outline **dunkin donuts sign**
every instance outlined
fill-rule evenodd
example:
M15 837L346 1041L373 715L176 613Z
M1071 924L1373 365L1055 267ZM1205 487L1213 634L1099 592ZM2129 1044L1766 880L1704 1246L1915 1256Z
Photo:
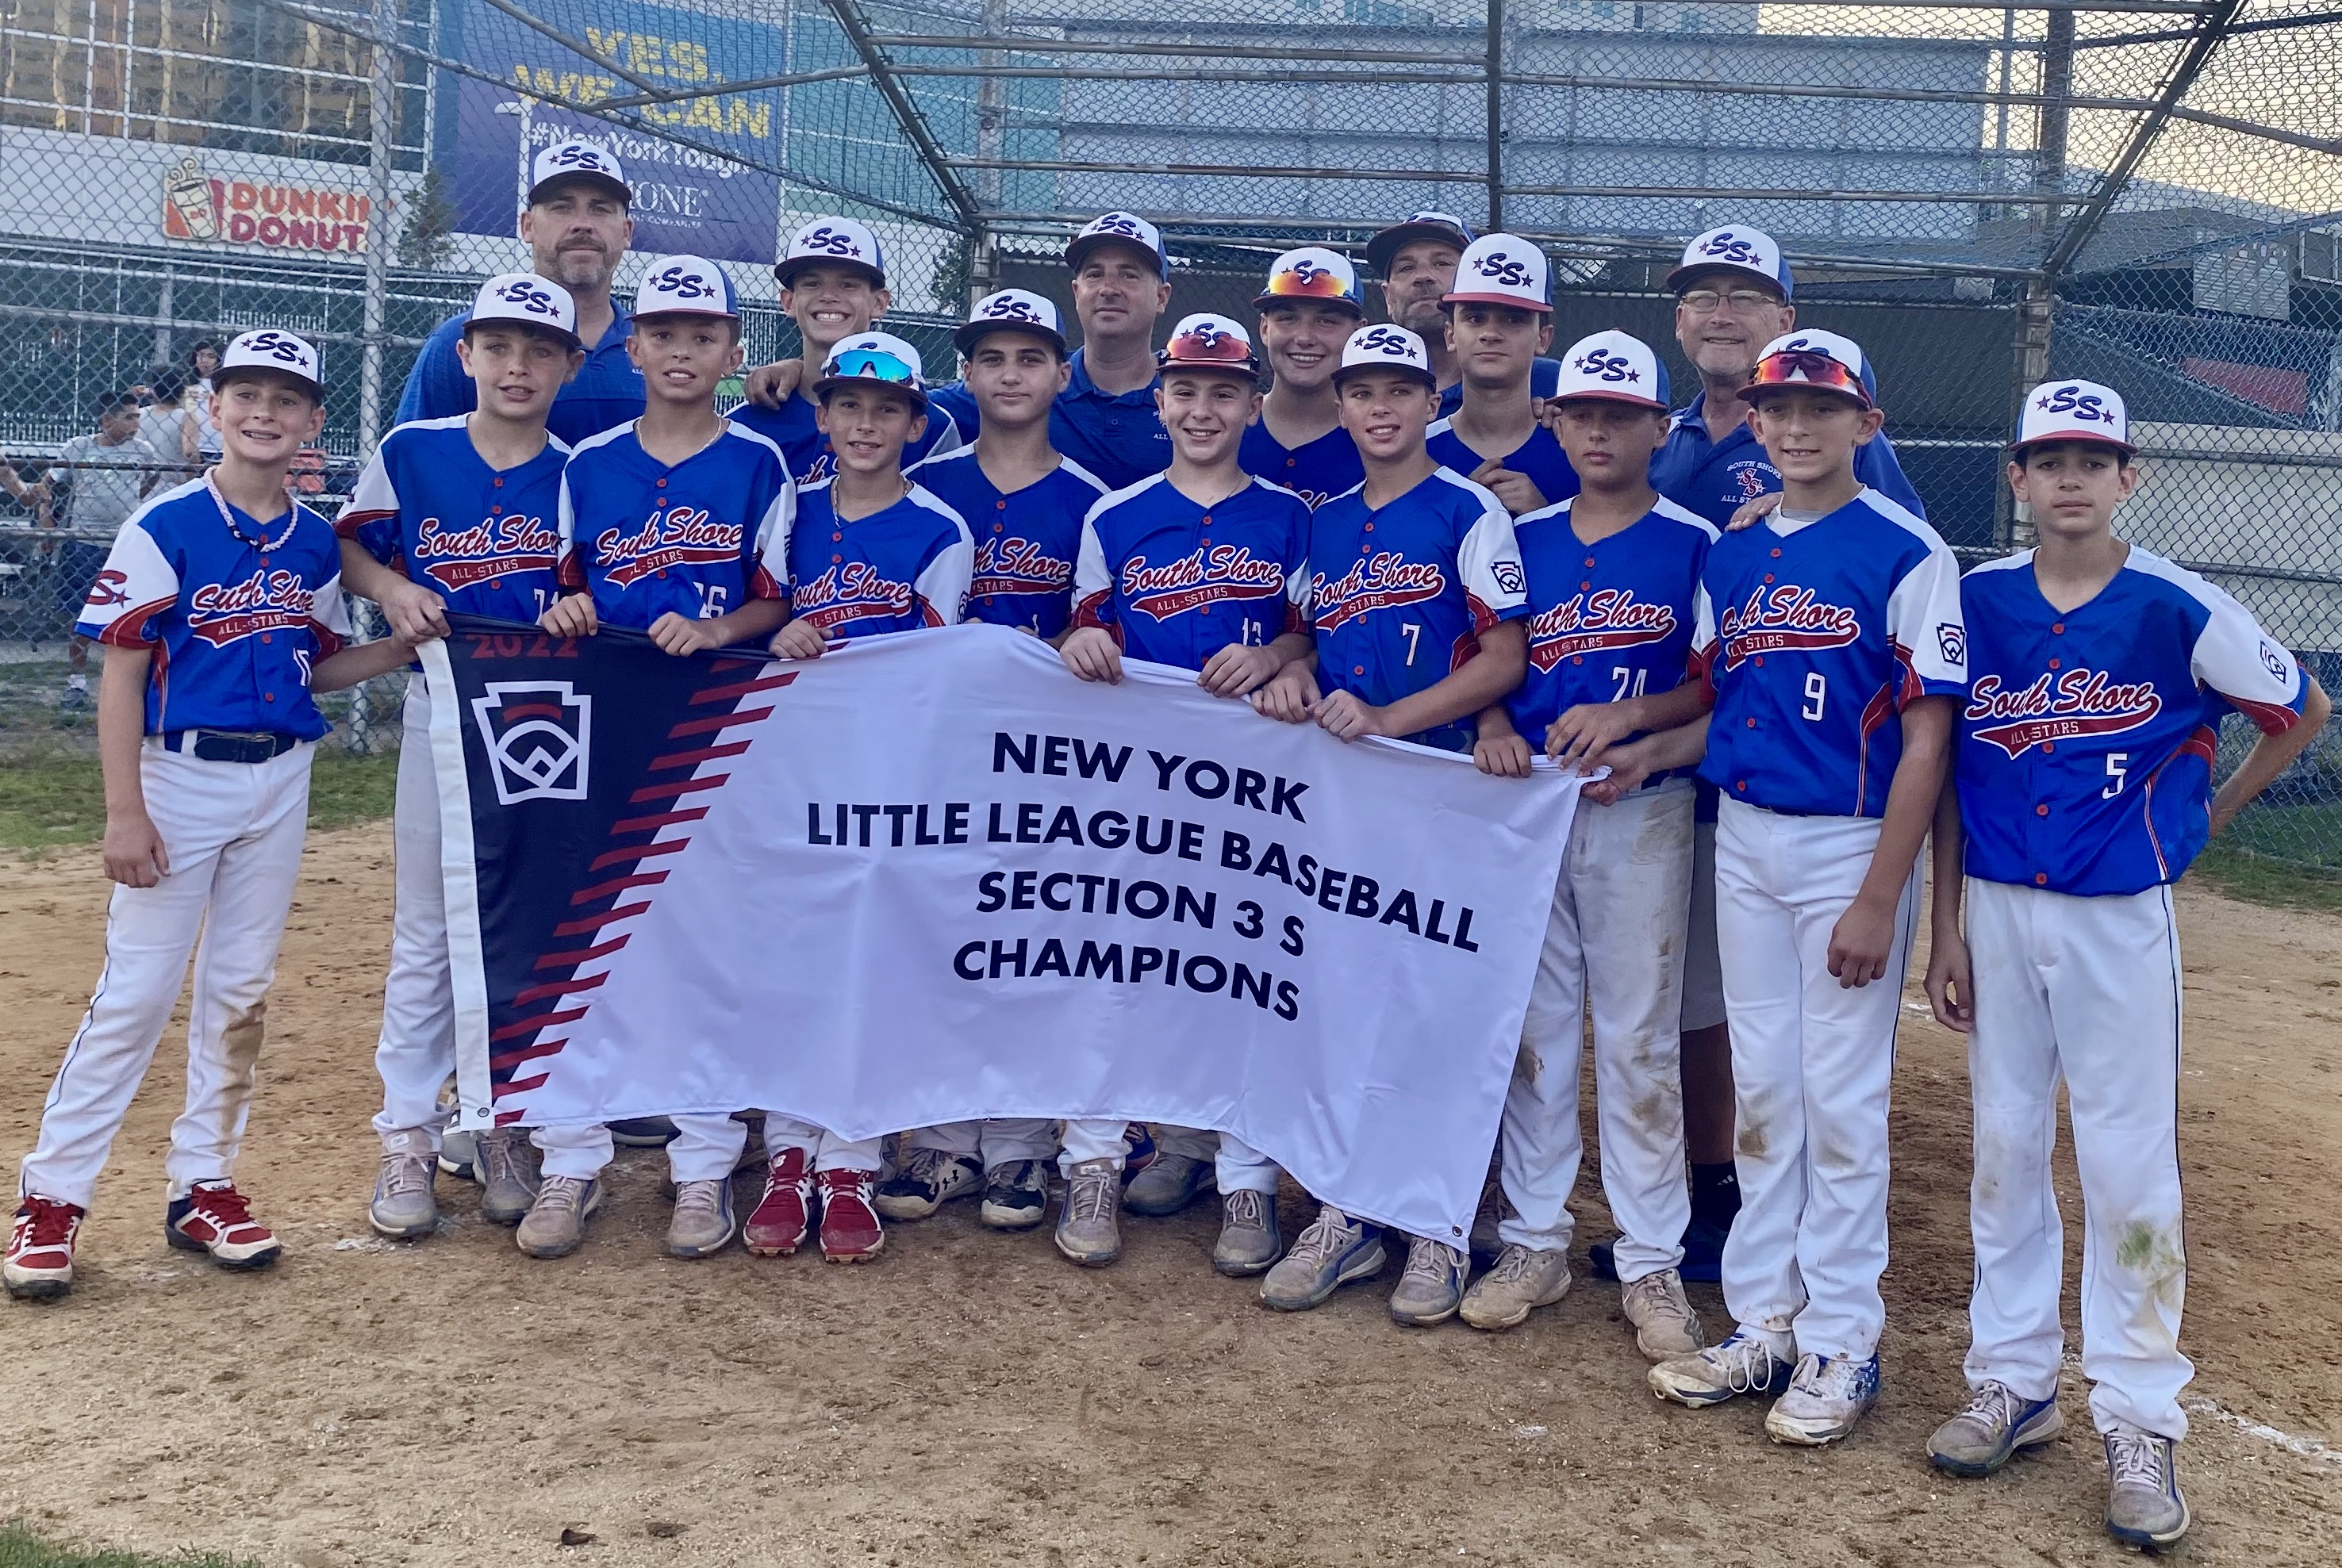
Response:
M304 252L363 254L366 247L370 201L364 191L297 183L211 176L192 153L163 171L162 232L167 239L232 244Z

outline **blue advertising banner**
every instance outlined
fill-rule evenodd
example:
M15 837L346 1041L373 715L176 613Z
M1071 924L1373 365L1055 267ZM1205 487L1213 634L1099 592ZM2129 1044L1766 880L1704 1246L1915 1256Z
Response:
M440 101L455 110L443 118L437 161L450 181L462 232L508 236L525 196L528 160L544 146L580 135L607 145L622 162L634 190L635 251L648 255L688 253L722 260L770 264L776 257L780 204L779 180L720 157L545 104L537 94L590 102L636 95L640 89L476 0L453 0L442 15L450 53L497 75L500 85L465 77L443 81ZM560 5L548 16L639 78L680 87L770 75L783 68L787 39L780 30L738 20L623 0L593 0L583 21ZM641 117L703 146L778 163L786 127L779 94L770 89L640 105Z

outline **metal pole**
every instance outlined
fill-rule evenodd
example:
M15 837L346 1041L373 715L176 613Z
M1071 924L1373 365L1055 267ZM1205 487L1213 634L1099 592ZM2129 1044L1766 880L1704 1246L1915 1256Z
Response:
M370 456L381 434L386 294L391 246L391 179L396 88L394 56L386 44L377 43L372 52L369 170L369 215L365 271L362 360L358 424L361 454ZM396 25L395 0L374 0L373 23L377 39L388 39Z
M980 79L977 96L977 156L995 162L979 172L976 195L979 212L986 221L968 236L967 307L971 309L977 299L999 286L997 245L990 228L989 215L1004 206L1004 170L997 165L1004 155L1007 81L997 75L988 75ZM1005 34L1009 21L1006 0L984 0L982 20L985 35L995 38ZM993 71L1007 64L1005 53L988 49L980 53L978 64Z
M1503 135L1502 122L1503 87L1504 0L1487 0L1486 31L1486 102L1485 112L1486 145L1487 228L1492 233L1504 228Z
M2014 384L2010 404L2012 426L2024 401L2033 388L2047 379L2054 315L2052 279L2044 272L2028 280L2018 313L2013 358ZM2037 542L2030 512L2020 513L2003 474L1997 477L1995 543L2003 551L2027 547Z

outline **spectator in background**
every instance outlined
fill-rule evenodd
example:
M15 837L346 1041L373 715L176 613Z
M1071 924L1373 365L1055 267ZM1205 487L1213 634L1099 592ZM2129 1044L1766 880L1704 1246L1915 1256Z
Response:
M160 480L165 461L141 434L141 411L135 395L125 390L101 401L95 412L96 433L73 437L64 444L44 484L65 499L55 518L66 533L56 552L52 571L57 604L69 622L76 621L122 526ZM69 673L61 706L76 709L88 704L87 640L75 634L68 641Z
M165 460L171 472L182 477L192 477L201 467L196 416L188 401L202 394L190 392L186 375L175 366L160 365L152 370L147 385L151 395L140 411L139 434Z
M220 364L220 350L215 341L205 340L197 343L187 355L191 376L185 388L184 405L195 426L197 460L204 464L218 461L222 454L220 435L213 417L210 398L213 389L212 377Z

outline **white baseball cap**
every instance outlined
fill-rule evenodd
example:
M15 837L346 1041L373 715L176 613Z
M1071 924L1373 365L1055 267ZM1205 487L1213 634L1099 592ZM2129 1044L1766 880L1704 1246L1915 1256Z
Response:
M1551 311L1549 266L1544 253L1529 240L1507 234L1489 234L1471 242L1459 260L1453 286L1443 303L1502 305L1541 313Z
M489 278L478 289L469 319L472 325L492 322L512 322L552 331L565 336L574 347L578 342L574 298L563 285L531 273L507 273Z
M1749 384L1738 392L1740 399L1753 403L1767 390L1788 386L1811 386L1849 396L1866 409L1877 406L1877 383L1868 359L1857 345L1843 335L1818 329L1801 329L1777 337L1765 345Z
M801 226L792 236L774 269L776 279L783 287L791 287L797 274L809 265L836 264L856 267L868 274L874 283L883 286L886 281L884 251L875 234L865 224L842 216L821 216Z
M1156 359L1159 371L1166 373L1180 370L1217 370L1250 378L1256 384L1261 367L1249 335L1243 325L1230 317L1209 312L1191 314L1179 321Z
M2019 458L2029 446L2047 442L2087 441L2117 447L2127 455L2135 454L2137 447L2129 439L2127 406L2121 395L2109 386L2086 380L2071 379L2040 384L2027 394L2011 454Z
M632 314L637 318L663 315L688 315L737 318L737 299L729 277L714 263L697 256L679 255L653 259L639 283Z
M1700 272L1721 268L1743 273L1771 284L1786 301L1793 296L1793 276L1777 242L1767 234L1744 225L1730 225L1708 230L1694 237L1686 246L1679 265L1667 275L1666 287L1679 293L1686 279Z
M1067 352L1057 306L1045 296L1014 287L997 291L978 301L967 322L954 331L953 345L963 355L970 354L981 338L998 331L1023 332L1048 342L1061 357Z
M1363 295L1354 265L1347 257L1322 246L1306 246L1283 252L1273 263L1264 292L1253 302L1257 311L1311 301L1341 307L1364 319Z
M1169 279L1169 265L1160 230L1145 219L1126 212L1116 211L1104 214L1085 226L1066 246L1064 258L1069 269L1078 271L1087 255L1103 245L1118 244L1132 246L1147 254L1155 263L1159 276Z
M1375 324L1357 328L1345 343L1339 365L1333 378L1337 386L1346 375L1370 370L1392 370L1411 375L1436 390L1436 381L1423 339L1412 331L1391 324Z
M1669 409L1668 381L1665 366L1648 345L1623 331L1610 330L1591 335L1572 345L1562 357L1556 387L1548 400L1597 399L1614 401L1663 410Z
M1462 218L1439 211L1420 211L1410 215L1404 222L1379 230L1367 242L1366 255L1371 267L1386 277L1398 253L1409 245L1426 240L1452 245L1459 254L1472 244L1477 235Z
M836 345L812 388L816 396L841 385L858 383L890 386L908 394L922 411L927 404L922 358L915 346L900 337L882 331L860 333Z
M241 333L229 343L211 380L215 390L221 387L237 372L275 372L300 382L322 402L323 394L320 355L315 345L300 336L280 329L265 328Z
M533 161L528 202L533 206L556 184L579 180L614 192L631 205L632 192L617 157L599 143L572 137L539 151Z

